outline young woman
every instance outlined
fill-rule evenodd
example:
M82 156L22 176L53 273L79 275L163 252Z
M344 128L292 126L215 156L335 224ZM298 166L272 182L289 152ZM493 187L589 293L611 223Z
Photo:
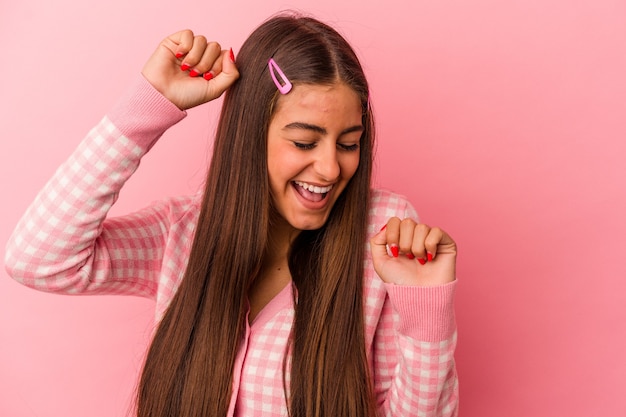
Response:
M453 308L456 249L454 241L442 230L418 222L414 209L400 196L370 189L374 132L367 81L353 49L335 30L312 18L284 14L266 21L249 36L237 56L191 31L181 31L163 40L146 64L138 82L88 136L37 197L16 228L5 253L7 269L19 282L37 289L68 294L132 294L155 298L158 326L146 358L137 392L138 417L195 416L448 416L457 415L458 388L453 356L456 336ZM211 163L203 195L166 200L124 217L105 218L122 186L165 130L185 117L185 110L219 97L226 90Z

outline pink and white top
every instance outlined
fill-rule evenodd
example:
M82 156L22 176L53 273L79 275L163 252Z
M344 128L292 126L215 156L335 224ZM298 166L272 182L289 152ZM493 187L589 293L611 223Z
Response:
M163 200L135 213L115 218L105 218L122 187L138 166L141 159L168 128L187 116L159 93L141 76L128 93L99 124L92 129L76 150L51 178L21 219L7 245L5 264L10 275L20 283L39 290L65 294L118 294L143 296L156 300L156 320L160 319L177 289L185 269L199 211L200 197L196 195ZM453 304L456 281L438 287L414 287L386 284L376 275L366 248L365 275L365 294L366 347L371 362L375 393L380 416L456 416L458 412L458 383L453 354L456 346L456 328ZM272 300L246 329L245 340L237 355L229 416L287 416L282 371L283 355L292 324L295 306L288 286ZM372 236L392 216L417 218L415 211L405 199L389 191L373 191L368 231Z

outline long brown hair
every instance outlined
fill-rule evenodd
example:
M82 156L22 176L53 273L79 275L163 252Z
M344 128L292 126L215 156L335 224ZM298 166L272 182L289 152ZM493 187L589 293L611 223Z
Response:
M201 417L226 415L231 397L233 366L245 328L248 289L260 270L268 243L268 233L273 212L268 184L266 140L268 127L280 97L267 69L268 60L273 57L293 84L331 84L341 81L353 88L361 98L365 131L361 139L359 167L335 205L326 225L319 230L300 232L290 251L289 264L297 297L295 316L290 342L290 384L286 396L290 417L347 416L374 416L374 407L364 333L363 300L363 268L372 163L374 127L369 106L368 85L357 57L343 37L330 27L312 18L283 13L263 23L246 40L237 56L240 78L225 95L196 231L186 271L178 289L157 329L146 359L137 393L137 413L139 417Z

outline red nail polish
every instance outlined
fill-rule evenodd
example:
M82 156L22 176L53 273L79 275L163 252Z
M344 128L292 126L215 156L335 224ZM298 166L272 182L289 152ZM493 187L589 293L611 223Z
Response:
M196 77L200 75L202 73L200 73L194 69L192 69L189 73L190 76L192 77Z
M184 71L190 70L189 69L190 67L191 66L185 63L184 62L181 66L181 70Z
M426 260L422 259L423 258L418 258L418 262L422 265L425 265L426 264Z
M185 54L181 52L177 52L175 55L178 59L182 58Z
M397 258L399 255L399 249L397 245L390 245L390 250L393 256L393 257Z
M412 253L408 253L407 255L406 253L407 258L411 260L415 259L415 257Z
M235 62L235 58L234 53L232 48L230 48L229 55L232 62Z
M387 224L386 224L379 230L381 231L385 230L387 226Z
M212 79L213 78L213 74L210 72L206 72L208 73L204 73L203 78L208 81Z
M427 253L427 259L428 261L432 261L433 260L433 256L432 253L428 252Z

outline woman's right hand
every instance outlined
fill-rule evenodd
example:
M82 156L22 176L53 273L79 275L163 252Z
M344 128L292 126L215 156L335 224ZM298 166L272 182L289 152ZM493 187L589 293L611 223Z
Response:
M144 66L142 74L156 89L179 108L185 110L210 101L218 97L238 79L239 73L234 61L231 50L222 50L218 42L208 42L203 35L196 35L190 30L184 30L173 34L163 40Z

